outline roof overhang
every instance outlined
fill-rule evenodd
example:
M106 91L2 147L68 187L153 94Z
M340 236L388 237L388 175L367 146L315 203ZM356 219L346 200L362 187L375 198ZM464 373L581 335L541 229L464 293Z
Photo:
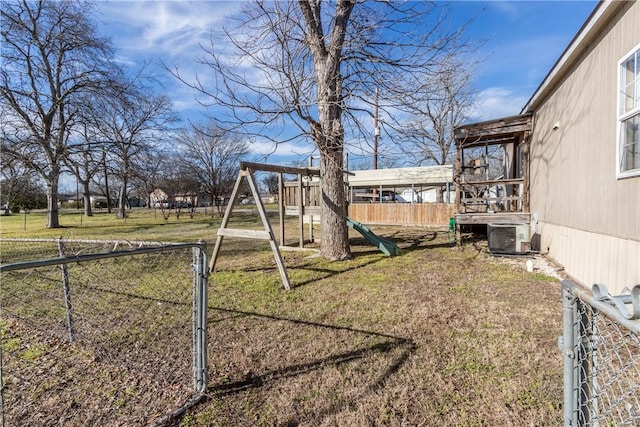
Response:
M480 146L497 144L514 143L519 141L524 133L531 130L532 126L532 114L524 114L469 124L456 127L454 132L457 148L468 148L476 146Z

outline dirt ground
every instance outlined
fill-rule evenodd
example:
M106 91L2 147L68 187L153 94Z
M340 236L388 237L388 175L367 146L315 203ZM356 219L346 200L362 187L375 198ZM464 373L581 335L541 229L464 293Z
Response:
M186 365L173 368L177 358L191 359L188 337L180 349L168 350L179 329L190 326L149 312L162 326L150 338L136 325L136 337L120 336L121 356L99 357L94 348L64 345L33 334L32 339L50 346L34 365L4 349L8 339L28 335L29 324L17 319L4 319L3 355L10 358L9 386L26 379L30 390L46 390L39 393L23 393L18 400L9 400L7 425L142 425L203 426L556 426L561 424L562 367L556 339L561 333L560 272L541 258L499 258L489 255L480 241L470 241L457 248L451 245L445 232L424 229L372 227L373 231L401 246L401 256L388 258L357 235L352 235L353 260L331 264L310 252L283 252L293 290L284 291L269 247L247 245L245 241L225 241L216 272L209 277L208 392L190 408L179 410L192 396L189 380L165 378ZM61 361L65 381L47 379L47 360ZM47 416L32 408L44 405L52 411ZM126 311L127 298L122 297L119 311ZM137 354L143 354L143 363L135 362Z

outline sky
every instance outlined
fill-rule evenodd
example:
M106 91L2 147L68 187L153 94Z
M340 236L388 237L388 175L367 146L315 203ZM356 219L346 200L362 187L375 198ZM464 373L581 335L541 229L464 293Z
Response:
M450 18L453 26L471 17L475 17L466 34L470 40L483 42L477 54L483 61L476 67L473 86L478 96L476 109L471 121L481 121L518 114L596 6L596 1L521 1L450 1L451 11ZM239 9L240 1L202 0L195 1L173 0L167 1L103 0L96 3L95 14L100 34L110 36L116 49L116 59L123 64L134 67L146 62L161 84L160 90L172 100L176 112L184 119L201 120L203 109L196 101L196 92L169 75L160 65L161 61L171 66L177 66L185 76L198 74L206 79L206 70L196 63L204 54L200 45L209 43L212 29L221 27L225 17ZM312 149L282 143L275 152L266 159L269 163L290 164L299 161L300 154ZM252 145L253 150L258 156L273 153L273 146L265 142Z

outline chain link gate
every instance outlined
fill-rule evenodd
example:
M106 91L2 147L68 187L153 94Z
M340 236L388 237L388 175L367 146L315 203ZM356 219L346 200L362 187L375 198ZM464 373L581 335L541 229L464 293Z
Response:
M207 388L207 296L208 264L205 243L167 244L148 242L24 239L1 239L2 263L0 267L0 335L1 381L0 406L3 425L137 425L168 421L174 409L192 405Z

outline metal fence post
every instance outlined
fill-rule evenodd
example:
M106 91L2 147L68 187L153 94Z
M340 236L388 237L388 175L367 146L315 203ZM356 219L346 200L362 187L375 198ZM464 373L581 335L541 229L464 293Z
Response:
M203 241L199 241L200 246L193 248L194 258L194 295L195 299L194 316L194 382L197 393L201 393L206 391L208 370L207 361L207 344L208 340L207 323L207 303L208 265L206 253L206 246Z
M563 418L565 427L575 426L573 418L574 416L574 375L575 343L574 328L575 322L576 300L571 291L571 287L576 285L568 281L562 281L562 288L563 326L563 334L560 345L563 355L563 382L564 386L563 395Z
M5 420L4 413L5 415L4 398L4 381L3 377L4 373L4 368L2 356L2 335L0 332L0 426L3 427L5 426Z
M593 422L592 427L599 427L600 424L599 403L598 389L599 391L598 377L600 366L599 355L600 333L598 329L598 320L597 322L598 311L594 309L592 312L591 325L591 339L589 340L591 352L590 390L589 395L592 402L590 406L591 410L589 414L589 420Z
M591 400L591 380L592 374L591 359L593 356L592 349L592 322L590 313L585 310L580 310L577 314L577 336L579 345L578 352L579 356L576 361L577 375L577 385L576 389L577 397L577 413L578 421L576 425L581 426L589 426L591 422L590 412Z
M73 342L74 338L74 329L72 313L72 309L70 291L68 274L67 265L65 262L60 265L62 273L62 279L64 300L66 311L66 317L67 325L69 336L70 341ZM66 257L63 238L61 236L58 240L58 245L59 255L61 259Z
M558 342L564 357L564 425L574 427L610 425L640 426L640 319L636 314L640 308L638 298L640 286L633 288L630 294L611 296L603 285L595 285L590 291L565 279L562 284L563 296L563 338Z

